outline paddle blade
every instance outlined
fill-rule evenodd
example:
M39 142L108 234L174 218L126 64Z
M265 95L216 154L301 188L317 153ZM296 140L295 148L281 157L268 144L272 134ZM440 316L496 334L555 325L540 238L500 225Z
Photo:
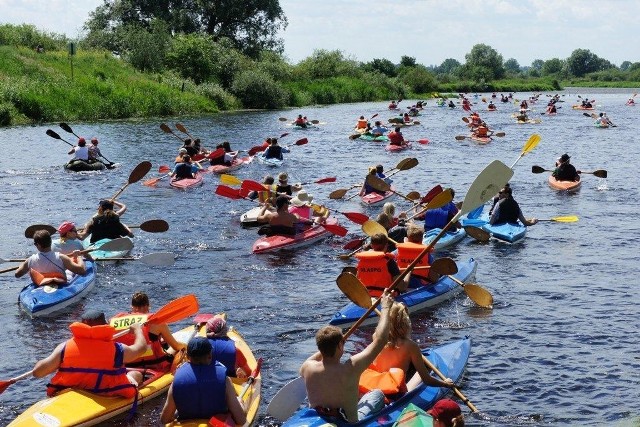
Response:
M405 196L405 197L410 200L415 201L420 199L421 197L418 191L412 191Z
M464 290L468 297L473 301L479 306L485 308L491 308L493 305L493 298L491 294L487 290L480 286L476 284L464 284Z
M419 162L417 158L407 158L402 160L401 160L396 167L396 169L401 170L403 171L408 170L413 168L419 164Z
M435 260L432 264L430 270L441 275L448 275L455 274L459 271L457 265L453 259L446 257L442 257L444 258L439 258Z
M146 232L155 233L161 232L165 232L169 230L169 225L166 220L156 219L154 220L149 220L144 222L140 224L140 229Z
M57 230L56 228L50 225L46 224L36 224L30 226L26 228L24 234L26 238L32 238L36 231L41 230L45 230L49 232L49 234L54 234L58 231Z
M348 189L338 189L333 191L329 194L329 198L332 199L342 199L348 191Z
M160 124L160 129L166 133L173 133L172 131L167 124L163 123Z
M254 146L248 151L248 155L253 156L258 153L266 150L266 147L260 146Z
M576 222L580 219L579 218L578 216L557 216L559 217L555 217L551 218L552 221L557 222L563 222L565 223Z
M374 175L367 175L366 180L367 184L373 188L377 191L381 191L384 192L389 191L391 187L388 183Z
M146 255L138 259L138 261L142 262L150 266L172 266L175 262L175 255L170 252L162 252L160 253L154 253Z
M342 237L346 236L348 232L348 230L344 227L337 224L329 224L321 223L320 225L325 229L331 233L339 236Z
M434 197L443 192L443 190L442 186L438 184L438 185L434 186L421 200L421 203L429 203Z
M175 126L178 130L188 135L188 132L186 128L180 123L176 123Z
M352 240L343 245L343 249L348 250L353 250L361 247L367 239L366 236L365 238L357 239Z
M387 230L380 224L376 221L370 219L363 223L361 228L364 233L368 236L372 236L376 234L382 234L387 235Z
M430 142L429 140L425 138L426 139L419 139L417 142L424 145L428 144Z
M245 180L241 182L241 186L243 190L254 191L258 192L261 191L265 191L265 189L264 185L252 180Z
M503 137L507 134L504 132L498 132L494 134L492 135L494 136L499 137Z
M447 189L436 195L427 205L425 209L434 209L439 208L448 204L453 200L453 196L450 189Z
M148 317L147 323L172 323L193 315L197 313L199 309L198 299L193 294L189 294L174 300L170 302Z
M288 383L281 389L276 394L267 407L267 413L271 416L280 421L284 421L291 417L304 401L307 396L305 383L303 377L298 377Z
M531 170L533 174L534 173L537 174L549 171L539 166L535 165L533 165Z
M455 139L459 141L465 140L467 137L462 135L458 135L454 137L456 138Z
M360 138L361 136L361 134L357 133L359 134L353 134L349 136L349 138L350 140L354 140Z
M336 282L338 287L347 298L355 304L366 309L370 308L372 304L371 297L366 288L356 276L350 273L343 273L338 276Z
M195 162L201 161L202 160L206 158L205 154L199 153L195 155L194 155L191 160Z
M308 139L307 138L303 138L298 140L295 142L295 145L304 145L308 143Z
M475 209L471 211L467 214L467 218L470 219L476 219L480 217L484 209L484 205L480 205L482 206L479 206Z
M605 170L596 170L592 172L589 173L591 173L597 177L602 178L607 178L608 176L608 172ZM588 173L586 172L581 172L584 173Z
M288 121L288 119L284 117L281 117L277 120L284 122Z
M242 180L234 176L226 174L221 174L220 176L220 180L223 184L230 185L240 185L242 184Z
M491 236L490 233L489 233L482 229L474 226L465 226L464 228L467 234L471 237L477 241L485 243L486 242L488 242Z
M60 135L58 134L54 131L50 129L47 129L46 134L51 137L57 139L61 139Z
M355 212L344 212L343 215L353 222L360 225L364 224L365 222L369 220L368 216L364 214Z
M142 184L145 186L151 187L155 187L158 183L158 182L162 180L165 176L161 176L163 177L158 177L149 179L144 181Z
M334 182L338 179L335 177L328 177L315 181L316 184L319 184L331 182Z
M224 156L225 152L226 151L222 148L218 148L220 149L217 149L207 155L206 158L211 159L219 158L220 157Z
M136 166L131 173L129 177L128 182L130 184L137 182L143 178L151 169L152 165L150 161L143 161Z
M161 165L158 170L160 174L161 173L167 173L171 171L171 168L169 166L165 165Z
M96 248L92 248L91 250L112 251L127 251L133 249L134 244L131 239L125 237L121 237L107 242Z
M523 155L529 152L535 148L541 140L541 136L538 134L532 134L526 142L523 148L522 153Z
M465 214L479 206L484 204L496 195L501 188L510 180L513 175L513 170L499 160L495 160L483 169L476 178L470 187L466 195L459 213L459 215Z
M239 190L227 186L221 185L220 185L215 189L215 194L235 200L241 199L242 198L240 194Z

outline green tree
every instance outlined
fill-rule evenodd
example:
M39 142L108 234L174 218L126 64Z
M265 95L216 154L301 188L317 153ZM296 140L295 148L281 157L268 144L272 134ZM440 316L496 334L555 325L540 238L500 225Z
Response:
M372 61L365 64L361 67L366 71L370 72L377 71L389 77L395 77L397 74L397 66L387 59L373 59Z
M566 61L567 69L570 74L577 77L582 77L586 74L593 72L604 70L615 67L608 61L603 59L586 49L575 49Z
M188 35L179 35L174 38L170 49L166 56L167 67L175 70L184 78L190 79L199 84L208 80L216 74L218 65L213 61L214 55L213 39L207 35L186 34Z
M402 66L408 67L412 67L416 66L416 58L404 55L401 57L400 64Z
M418 65L414 67L406 67L398 78L403 83L410 88L411 91L418 94L423 94L435 91L437 88L434 75L421 65Z
M297 66L297 72L301 74L303 78L311 79L322 78L347 76L352 77L356 77L361 75L358 62L353 59L345 58L344 54L338 50L329 51L322 49L316 49L311 56L301 61Z
M493 80L503 78L505 74L505 69L503 65L503 57L495 50L489 46L484 44L475 44L469 53L465 55L465 65L461 71L465 77L477 80L483 79L488 80Z
M278 0L248 0L242 1L218 0L105 0L103 4L98 7L90 14L90 18L85 24L88 34L87 38L94 43L100 43L100 47L115 50L120 46L119 40L115 39L121 26L136 25L144 28L149 26L155 18L167 23L171 33L203 33L212 35L214 42L226 37L241 51L255 58L263 48L283 52L282 40L276 36L279 31L285 29L288 23Z
M558 58L554 58L545 61L541 69L541 73L543 76L547 76L560 73L562 72L564 65L564 61Z
M544 61L541 59L535 59L531 64L531 68L538 71L541 71L544 64Z
M508 73L515 74L519 74L521 70L520 66L517 60L513 58L511 58L504 62L504 68Z
M632 64L630 61L623 61L620 66L620 70L625 71L627 71Z
M437 66L435 71L439 74L451 74L455 72L459 67L460 69L461 64L458 60L451 58L447 58L438 67Z
M151 24L150 28L146 29L135 25L127 25L121 29L123 44L126 48L122 52L122 57L139 70L144 71L159 71L163 70L165 57L171 43L170 36L167 31L166 25L163 21L155 20Z

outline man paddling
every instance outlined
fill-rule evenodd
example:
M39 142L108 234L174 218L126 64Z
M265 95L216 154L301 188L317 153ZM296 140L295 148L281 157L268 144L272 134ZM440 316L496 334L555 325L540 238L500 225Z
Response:
M512 188L505 186L500 191L498 195L499 199L494 208L490 218L490 225L498 225L508 223L517 223L518 219L524 226L530 226L535 224L539 221L535 218L530 219L525 218L518 204L514 199L512 195Z
M300 369L300 374L304 380L310 407L326 418L344 422L353 423L367 416L372 412L382 409L384 405L384 395L379 389L366 394L359 401L358 385L361 374L369 366L384 347L388 341L390 324L389 319L389 312L394 300L386 289L381 297L381 315L372 342L361 352L350 356L346 361L341 362L341 358L344 353L345 339L340 329L333 326L325 326L316 333L316 343L319 351L308 358L302 365Z
M552 174L558 181L579 181L580 177L579 173L576 169L570 162L570 156L566 153L559 158L556 163L556 167Z

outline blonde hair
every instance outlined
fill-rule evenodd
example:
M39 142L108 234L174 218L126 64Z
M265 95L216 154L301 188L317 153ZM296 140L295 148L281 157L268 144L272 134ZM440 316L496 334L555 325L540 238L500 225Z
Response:
M392 346L396 346L400 340L410 338L411 330L411 322L409 316L407 307L402 303L396 301L393 304L390 311L389 317L391 325L389 335L389 344Z
M390 202L386 202L383 206L382 212L388 215L392 218L395 216L395 211L396 209L394 204Z
M424 233L424 228L412 223L407 228L407 238L409 242L416 243L420 244L422 241Z

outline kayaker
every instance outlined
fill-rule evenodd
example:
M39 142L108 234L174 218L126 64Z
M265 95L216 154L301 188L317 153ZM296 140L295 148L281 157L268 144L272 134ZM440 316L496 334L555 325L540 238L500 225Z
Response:
M407 228L407 235L403 242L396 245L397 251L396 258L399 269L406 268L409 264L415 260L420 252L428 246L422 244L424 232L424 229L412 223ZM422 258L416 266L421 268L412 270L409 279L408 288L416 288L434 283L437 279L431 280L429 267L431 264L433 257L432 251Z
M95 162L100 161L100 157L102 157L101 151L100 150L98 146L99 141L96 137L92 137L91 140L91 144L88 148L88 158L90 162Z
M389 400L396 400L419 385L419 381L411 381L407 384L406 379L411 367L416 370L423 384L433 387L453 388L455 384L449 377L444 381L433 377L423 360L423 355L418 344L411 339L411 331L412 327L407 307L402 303L396 301L392 305L389 314L389 320L391 324L388 341L371 365L362 373L359 383L359 388L361 393L367 392L374 389L381 389Z
M497 108L495 104L494 105L493 101L490 101L487 108L488 108L489 111L493 111L498 109Z
M405 124L413 123L411 122L413 121L409 115L409 113L404 113L402 119Z
M109 200L101 200L99 203L98 212L85 226L82 232L80 232L78 238L83 240L89 235L91 235L90 242L92 244L104 238L113 239L126 236L131 237L135 237L128 227L120 222L120 217L113 209L115 204L122 206L121 210L127 209L125 205Z
M142 355L134 360L127 362L127 367L151 369L163 372L167 372L171 367L173 359L173 354L183 350L186 346L174 338L167 324L154 322L143 326L143 333L148 347ZM135 292L132 297L131 302L131 308L130 312L126 312L118 313L110 319L109 323L118 331L126 329L133 323L137 323L144 324L150 315L150 305L148 295L142 292ZM130 335L126 335L117 339L117 341L129 345L134 341ZM169 346L173 353L168 353L164 350L163 343L165 343Z
M227 161L227 154L225 153L209 159L210 161L210 165L214 166L215 165L220 165L229 166L231 165L231 161ZM221 149L223 149L223 144L217 144L216 146L216 150Z
M464 427L465 425L464 417L460 407L456 402L451 399L446 398L437 401L433 407L426 412L433 417L433 427Z
M264 204L256 220L261 223L268 223L269 227L266 229L261 229L258 234L275 235L296 235L300 227L298 225L303 223L298 216L289 213L288 209L290 205L290 198L285 195L281 195L276 198L276 212L270 211L271 203L266 203Z
M556 162L556 167L552 174L558 181L579 181L580 177L579 173L576 169L570 162L570 156L565 152Z
M384 173L384 169L383 165L379 164L377 165L376 166L376 176L384 181L388 184L390 184L394 181L389 178L388 179Z
M294 191L295 192L302 190L302 185L296 184L292 185L288 183L288 174L285 172L283 172L278 175L278 183L275 188L276 196L283 195L292 196Z
M498 195L499 199L494 208L489 221L491 225L498 225L508 223L517 223L518 219L524 226L530 226L535 224L539 221L535 218L529 219L525 218L518 204L512 196L512 188L504 186L500 191Z
M451 109L456 108L456 107L455 103L451 100L449 100L448 105L449 108Z
M363 131L367 129L368 125L368 121L364 116L360 116L356 123L355 128L357 130L361 130Z
M270 144L263 153L263 157L266 159L274 158L280 160L284 160L282 154L290 152L288 148L278 145L277 138L270 138Z
M400 217L397 221L391 216L384 212L379 214L376 218L376 222L383 226L387 231L389 238L394 241L403 241L406 236L406 226L405 221L406 217ZM388 241L388 247L390 251L395 251L395 243Z
M58 392L67 388L73 388L85 390L105 396L119 396L127 398L135 398L138 384L144 380L140 371L126 371L124 365L145 352L146 344L140 323L134 323L128 328L135 337L133 345L126 345L112 341L115 329L106 323L104 313L93 310L82 315L82 322L74 322L70 326L73 337L57 346L49 356L37 362L32 372L35 378L41 378L57 371L47 386L47 396L53 396Z
M547 107L546 112L548 114L553 114L557 113L557 109L555 105L555 102L550 102Z
M478 113L477 112L473 112L470 117L470 121L468 125L470 127L473 129L478 127L481 125L482 121Z
M184 142L183 146L181 147L186 150L188 155L192 157L199 153L197 148L193 146L191 138L187 138Z
M222 149L223 147L225 153L224 156L224 160L225 164L231 165L233 161L236 157L238 153L237 151L232 151L230 144L227 140L222 143Z
M194 148L197 152L197 154L202 153L205 151L201 145L201 141L199 138L195 138L197 139L194 139L192 144Z
M83 275L87 272L83 261L78 259L78 252L74 251L69 255L61 254L63 253L51 251L52 241L50 233L46 230L37 230L33 236L33 241L38 252L32 255L20 264L15 273L15 277L19 278L29 273L34 284L38 286L42 286L50 284L62 284L67 282L66 269L76 274Z
M316 222L326 219L329 215L329 211L325 209L322 209L323 212L317 212L310 206L314 196L308 194L305 190L300 190L291 200L291 207L289 208L289 212L303 219L312 220L315 218Z
M174 164L178 164L183 162L183 156L188 154L188 152L186 148L182 147L179 150L177 157L175 159Z
M246 409L243 404L236 396L234 388L230 378L226 376L226 368L221 364L216 362L212 363L212 346L208 339L204 337L197 336L190 339L187 348L187 361L176 370L172 385L169 388L160 419L163 424L169 423L176 419L180 420L197 419L209 419L215 415L229 413L233 419L233 424L242 425L246 424Z
M526 113L526 111L525 109L521 109L518 115L516 115L516 118L518 122L527 122L529 119Z
M389 109L397 109L398 107L396 102L394 101L396 100L391 100L389 105L388 106Z
M195 179L196 175L201 168L197 163L191 163L191 157L188 153L182 156L183 162L175 165L170 177L175 180L188 179Z
M343 422L354 423L374 412L378 411L384 407L384 394L378 390L365 394L359 401L358 382L363 371L369 366L384 347L388 341L390 323L388 315L394 299L386 289L381 297L381 313L372 342L362 351L349 357L345 362L341 362L341 358L344 353L345 340L341 330L334 326L324 326L316 334L316 343L319 351L308 358L302 365L299 372L304 380L310 407L316 410L321 416Z
M396 126L394 130L388 134L389 142L390 145L394 145L401 146L406 145L403 135L401 131L401 127L397 126Z
M458 209L453 201L452 201L441 207L427 210L425 214L424 231L427 232L433 229L437 228L441 229L445 227L458 212ZM457 222L449 228L450 231L454 231L460 227L460 223ZM454 197L455 193L453 189L451 189L452 197Z
M386 193L384 191L380 191L374 188L374 187L367 183L367 181L366 176L360 192L361 195L366 195L371 193L375 193L383 195ZM370 167L367 175L371 175L377 177L377 171L376 167Z
M522 100L522 102L520 104L520 110L527 110L529 108L528 104L526 100Z
M305 118L300 114L293 123L295 126L299 126L300 127L305 128L308 126L306 118Z
M70 255L75 251L81 251L85 249L81 240L78 239L78 232L75 223L68 221L64 221L58 228L59 238L53 241L51 248L53 252L59 252L66 255ZM87 253L82 256L89 260L93 260L90 253Z
M371 134L375 136L381 136L385 134L389 129L383 126L382 127L381 121L375 121L374 126L370 131Z
M383 204L382 213L388 215L392 222L393 226L397 225L398 223L398 219L395 215L396 209L395 205L391 202L387 202ZM406 218L406 213L405 216Z
M416 105L412 105L409 109L408 113L409 115L410 116L414 116L412 117L418 116L419 112L418 107L417 109Z
M633 98L629 98L628 102L627 100L627 105L634 105L635 103L634 99Z
M257 200L261 203L269 202L273 204L275 203L274 198L276 188L274 184L275 181L273 176L267 175L263 179L262 183L265 188L265 191L255 192L257 191L252 191L248 194L248 198L252 200Z
M381 295L384 289L388 287L401 273L394 256L388 249L388 239L386 234L378 233L371 236L369 245L371 249L360 252L354 255L358 260L356 275L367 289L372 297L377 297ZM406 291L409 279L408 274L403 281L395 288L400 293Z
M472 131L473 135L480 138L489 138L493 133L493 131L490 131L486 122L482 121L479 126Z
M248 365L244 354L235 346L235 342L227 336L228 330L226 320L221 316L215 316L207 321L206 328L206 336L212 346L213 362L218 362L222 364L226 367L226 375L230 377L245 378L252 372Z
M494 210L497 203L500 199L499 194L495 196L494 196L492 200L492 205L489 211L489 216L491 216L493 211ZM504 187L505 188L510 188L510 184L508 183L506 183Z
M73 161L77 160L88 161L89 159L89 149L86 145L86 140L82 136L78 140L77 146L73 147L67 154L75 156L70 160Z

